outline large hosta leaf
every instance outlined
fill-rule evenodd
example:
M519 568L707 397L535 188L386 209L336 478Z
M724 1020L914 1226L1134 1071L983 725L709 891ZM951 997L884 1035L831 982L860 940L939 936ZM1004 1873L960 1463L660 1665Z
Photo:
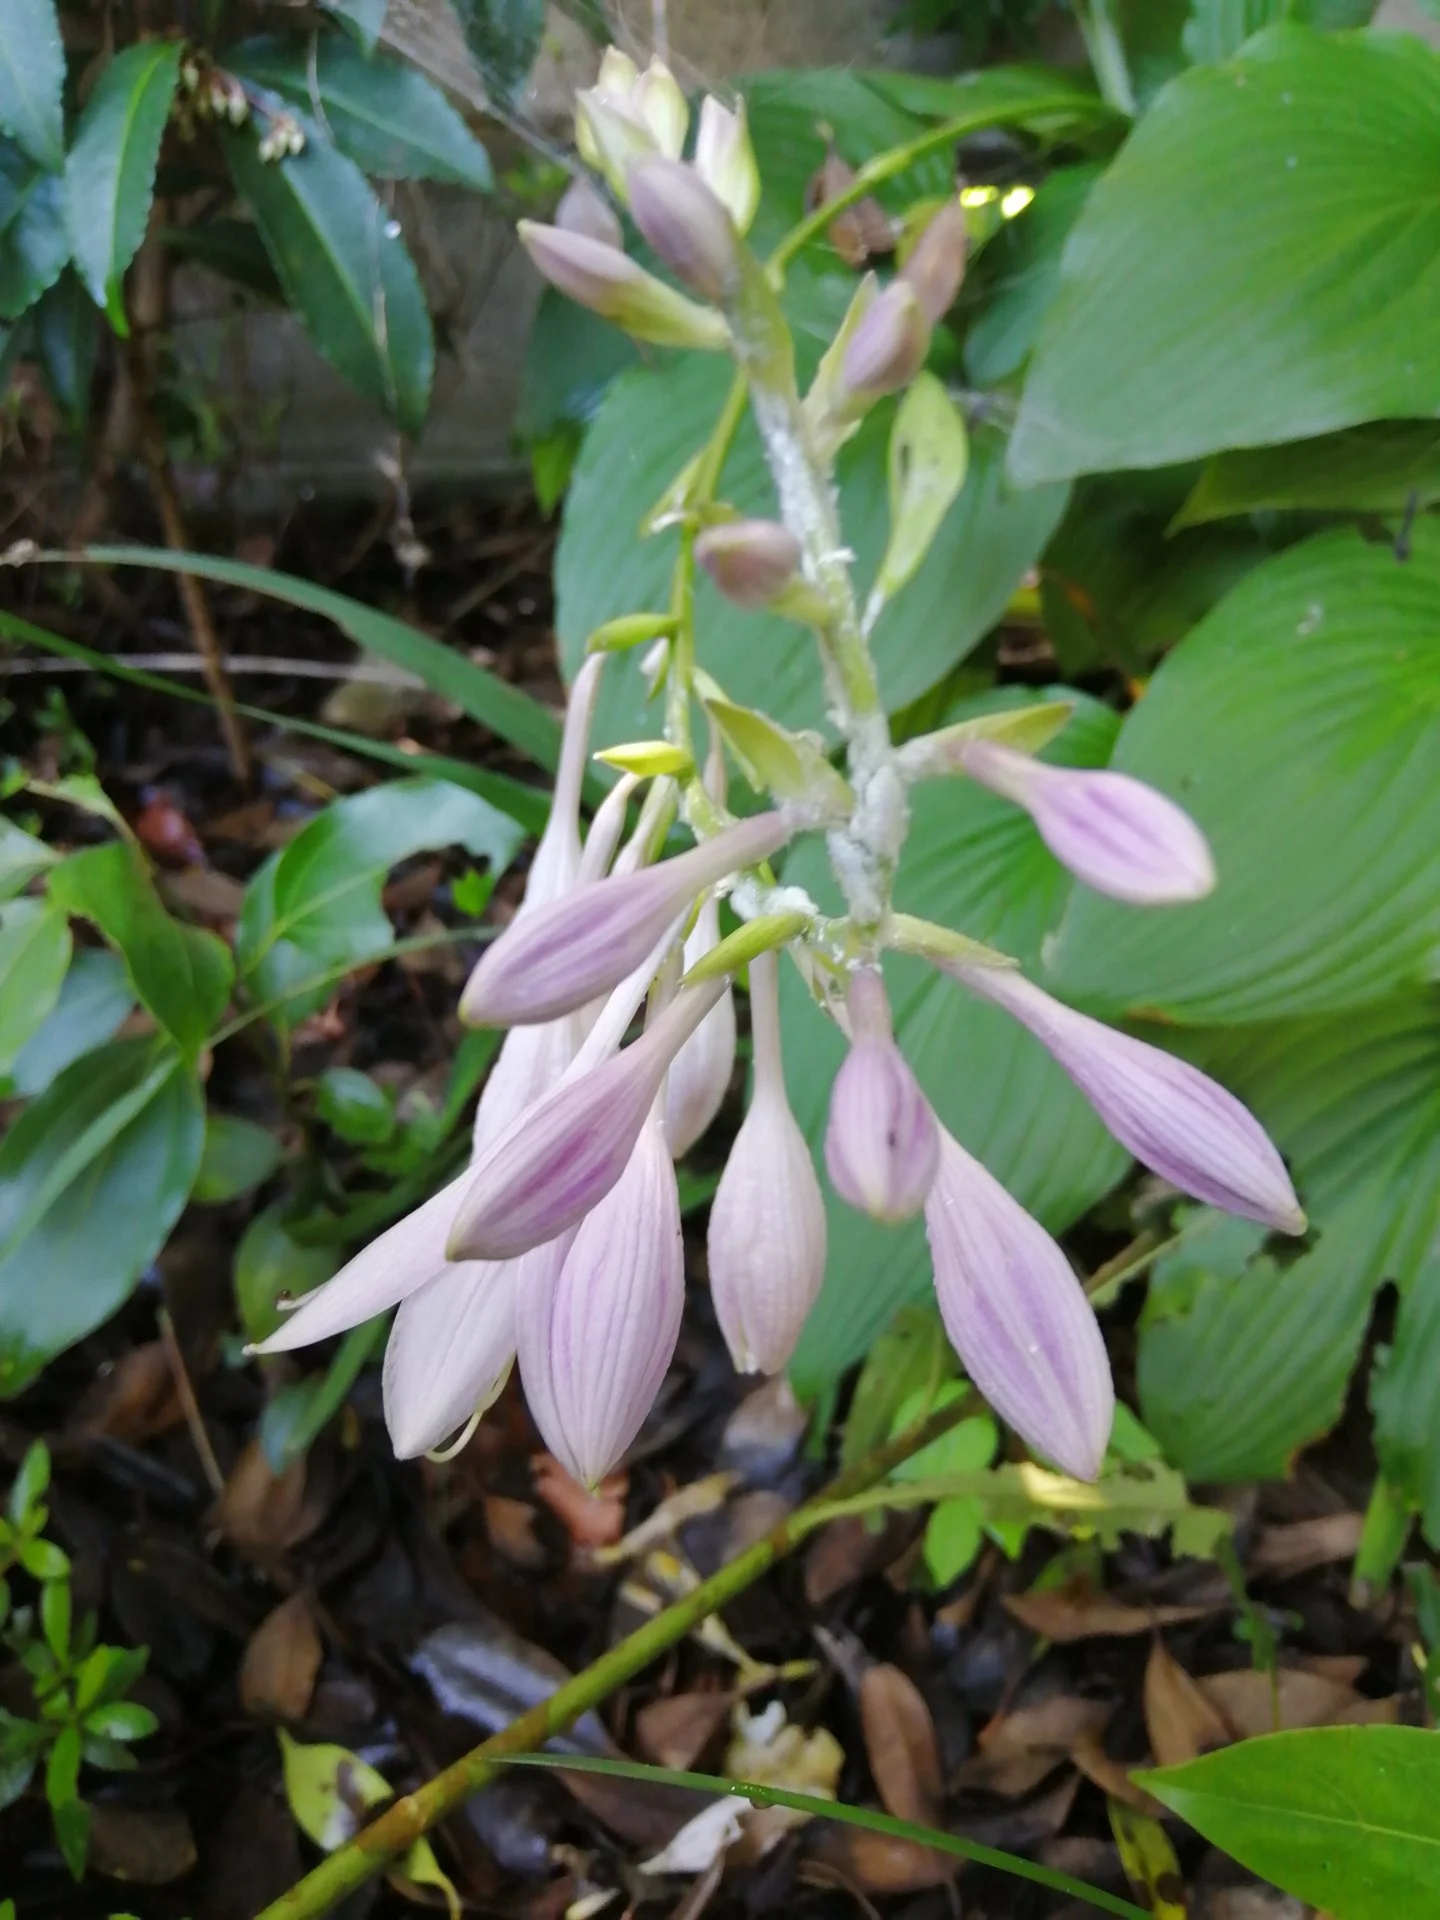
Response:
M1115 905L1077 889L1057 937L1053 971L1060 990L1112 1010L1159 1010L1172 1020L1219 1023L1298 1015L1355 1006L1435 976L1440 920L1440 530L1423 525L1408 561L1350 531L1320 536L1254 569L1170 655L1122 730L1113 765L1163 787L1190 808L1211 839L1221 880L1213 896L1199 904L1150 912Z
M1065 250L1061 288L1039 335L1010 456L1014 475L1029 483L1114 467L1160 465L1225 448L1301 438L1375 418L1433 414L1440 403L1440 339L1432 320L1440 283L1440 54L1403 36L1332 38L1300 25L1269 28L1228 63L1183 74L1164 91L1093 192Z

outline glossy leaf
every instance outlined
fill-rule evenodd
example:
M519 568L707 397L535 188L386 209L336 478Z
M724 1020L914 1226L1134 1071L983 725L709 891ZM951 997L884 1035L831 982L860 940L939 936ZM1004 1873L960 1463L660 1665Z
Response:
M1387 1920L1428 1909L1440 1884L1440 1744L1430 1729L1380 1726L1331 1726L1251 1738L1183 1765L1137 1775L1144 1789L1248 1869L1339 1920Z
M1299 25L1269 28L1223 66L1196 68L1166 88L1092 192L1065 251L1060 289L1040 332L1011 449L1011 472L1028 485L1106 468L1162 465L1228 447L1303 438L1368 419L1433 414L1440 403L1440 344L1430 320L1440 282L1440 208L1429 188L1440 163L1440 53L1401 35L1336 40Z
M544 0L453 0L469 51L491 100L502 108L509 105L527 78L541 43L545 18Z
M275 1132L240 1117L208 1111L203 1153L191 1196L197 1203L220 1204L253 1190L269 1178L279 1165L283 1154Z
M1440 498L1440 427L1430 421L1376 422L1322 437L1270 447L1229 449L1209 460L1173 524L1179 528L1263 510L1402 513L1412 505L1425 508Z
M203 1046L228 1001L235 970L226 944L212 933L185 925L166 912L142 857L128 842L119 840L73 855L51 878L51 899L66 911L92 920L121 953L137 995L189 1055Z
M30 1041L56 1005L70 960L72 941L64 915L43 898L23 897L0 906L0 1073L8 1070L23 1047Z
M295 36L268 35L246 41L226 54L227 69L281 95L327 129L337 148L368 175L389 179L426 179L486 191L493 183L488 154L438 88L416 68L382 56L368 57L341 37L322 35L312 47Z
M319 351L359 392L383 408L407 434L420 432L428 410L434 367L434 338L422 287L397 226L356 166L310 126L304 152L274 161L261 160L255 128L247 127L221 134L233 179L252 210L286 296Z
M122 960L109 949L87 948L74 955L54 1007L11 1064L10 1081L16 1093L29 1097L42 1092L73 1061L112 1038L135 1005L135 995Z
M0 126L37 165L56 171L63 165L62 92L65 74L64 53L54 0L0 0Z
M1409 562L1346 531L1318 537L1257 567L1165 661L1121 732L1112 765L1164 789L1189 809L1209 838L1220 876L1215 893L1195 905L1145 914L1076 890L1056 939L1052 974L1060 992L1108 1010L1155 1010L1179 1022L1246 1021L1355 1006L1432 976L1440 923L1440 721L1440 528L1417 529Z
M89 293L119 334L128 332L121 282L144 237L149 215L161 142L177 85L182 44L176 39L146 39L117 53L103 69L76 126L65 164L66 216L75 263Z
M40 300L32 317L35 348L47 385L72 433L81 434L88 422L97 333L97 317L78 274L68 269Z
M113 1042L69 1066L19 1117L0 1146L0 1397L18 1392L48 1360L100 1324L121 1305L164 1241L186 1200L200 1159L203 1141L203 1102L199 1086L173 1047L150 1038Z
M39 168L12 146L0 143L0 320L13 320L35 304L58 279L70 256L63 218L64 187L61 175Z

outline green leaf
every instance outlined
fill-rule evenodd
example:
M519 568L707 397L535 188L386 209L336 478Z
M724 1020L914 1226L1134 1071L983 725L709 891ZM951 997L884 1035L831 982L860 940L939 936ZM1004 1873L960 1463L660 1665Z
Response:
M983 1541L984 1502L974 1496L938 1502L926 1523L924 1554L927 1569L938 1586L948 1586L971 1564ZM992 1464L999 1440L994 1420L983 1414L966 1419L897 1468L892 1478L906 1480L977 1474ZM932 1394L927 1387L914 1392L902 1404L893 1422L897 1434L923 1417L965 1396L970 1390L964 1383L951 1381Z
M334 967L359 965L384 953L395 938L379 900L385 876L394 864L420 851L459 844L501 872L516 851L521 836L515 824L475 795L448 782L421 778L388 784L335 802L259 869L249 885L237 929L236 953L251 996L268 1003L297 982ZM324 988L295 998L276 1018L286 1025L326 998Z
M299 1298L327 1281L337 1269L336 1252L327 1245L302 1246L287 1232L284 1207L277 1204L258 1212L249 1223L236 1250L234 1277L237 1304L242 1325L250 1342L262 1340L277 1328L283 1317L276 1304L281 1294Z
M0 0L0 126L34 162L57 171L64 162L62 101L65 67L61 34L53 0Z
M38 1759L34 1751L18 1750L7 1753L0 1744L0 1811L17 1802L27 1790L36 1770ZM0 1920L15 1920L15 1909L12 1901L6 1899L0 1906Z
M922 1390L935 1397L956 1372L956 1360L945 1336L937 1309L931 1304L903 1307L871 1344L852 1393L841 1442L840 1465L847 1470L899 1430L896 1417L901 1407Z
M60 909L92 920L122 954L137 995L189 1057L202 1049L228 1000L234 976L231 954L217 935L177 922L164 908L142 856L129 842L119 840L72 855L51 877L51 898Z
M128 1649L103 1645L94 1649L86 1658L76 1680L75 1709L82 1714L99 1705L118 1699L132 1687L144 1671L148 1661L148 1650L144 1648Z
M1249 1021L1350 1007L1432 977L1440 922L1440 786L1432 776L1440 751L1440 529L1421 524L1408 562L1350 532L1323 534L1254 569L1166 659L1122 730L1112 765L1168 791L1191 811L1210 839L1220 878L1215 892L1203 902L1154 913L1119 906L1079 889L1073 894L1055 943L1051 973L1060 992L1107 1012L1157 1010L1166 1019L1193 1023Z
M256 128L249 126L221 134L235 186L250 205L289 304L300 317L317 349L359 392L383 408L406 433L419 434L428 411L434 367L434 336L418 275L395 223L353 162L334 149L312 125L303 152L274 161L261 160Z
M292 1814L303 1832L324 1851L332 1851L353 1836L363 1822L364 1810L389 1798L392 1790L381 1774L342 1746L331 1744L300 1744L281 1728L277 1733L281 1748L285 1794Z
M64 1662L69 1655L71 1623L71 1593L68 1580L59 1578L47 1581L42 1590L40 1608L42 1628L47 1643L58 1661Z
M84 1723L86 1730L104 1737L127 1742L144 1738L156 1731L159 1723L155 1714L149 1709L137 1703L123 1701L94 1707L86 1713Z
M1121 1178L1129 1162L1078 1092L1029 1033L922 962L890 956L886 965L897 1034L942 1122L1053 1232L1064 1229ZM913 789L911 830L897 882L897 904L1000 948L1033 967L1071 889L1070 879L1041 843L1028 817L970 782L933 781ZM930 1263L921 1221L890 1229L861 1217L828 1195L829 1252L822 1304L809 1318L794 1365L796 1382L807 1394L836 1377L865 1350L902 1302L922 1296L930 1286ZM792 968L781 975L787 1085L797 1118L819 1155L831 1086L845 1049L839 1030L814 1007ZM1076 714L1043 756L1065 764L1103 765L1114 733L1114 715L1078 695ZM823 906L836 899L822 848L806 841L785 864L785 881L806 886Z
M0 145L0 319L13 320L31 307L56 283L69 258L69 247L63 223L63 180L58 174L36 167L14 148Z
M44 1442L36 1440L27 1448L9 1494L6 1509L9 1520L18 1527L41 1500L50 1481L51 1463L49 1452Z
M221 1204L249 1192L269 1178L282 1161L280 1142L271 1130L237 1116L212 1112L207 1114L204 1148L191 1199L202 1204Z
M203 1102L198 1084L173 1048L149 1038L113 1042L73 1063L21 1114L0 1146L0 1396L18 1392L48 1360L105 1320L123 1302L160 1247L183 1206L199 1163L203 1139Z
M50 1754L46 1774L46 1795L53 1809L76 1799L80 1760L80 1737L77 1729L68 1725L60 1733Z
M394 1135L397 1121L393 1099L369 1075L352 1068L333 1067L326 1070L318 1082L316 1108L320 1118L343 1139L353 1144L367 1145L383 1143Z
M1208 1839L1258 1875L1340 1920L1394 1920L1395 1915L1424 1913L1440 1885L1440 1743L1429 1729L1380 1726L1324 1727L1251 1738L1181 1766L1136 1775L1144 1788Z
M0 817L0 900L8 899L25 888L31 880L58 862L62 856L39 839L23 830L7 819Z
M293 36L269 35L246 41L225 54L227 70L269 88L303 110L328 131L338 149L366 173L386 179L426 179L486 191L494 184L488 154L440 90L417 69L382 56L369 58L344 39L325 34L311 45Z
M968 464L968 437L964 419L936 376L922 370L903 395L893 417L887 457L890 532L866 609L866 625L871 624L883 605L915 576L965 481Z
M389 0L320 0L322 4L357 41L367 51L373 51L385 22Z
M1413 504L1423 508L1440 499L1440 427L1429 421L1375 422L1320 438L1271 447L1229 449L1209 460L1173 524L1177 529L1255 511L1296 509L1323 512L1400 513Z
M389 1314L383 1314L348 1331L341 1340L325 1373L286 1383L267 1404L258 1435L270 1466L277 1474L302 1457L343 1404L365 1364L382 1348L389 1325Z
M1291 19L1326 28L1354 27L1366 24L1375 10L1375 0L1192 0L1190 18L1181 37L1186 56L1196 64L1217 64L1230 58L1248 38L1271 24Z
M31 1040L56 1005L71 956L72 939L63 912L43 898L30 896L13 900L0 907L0 1072L9 1068L23 1047Z
M44 1539L35 1538L25 1541L18 1550L18 1560L23 1569L36 1580L47 1582L58 1582L66 1579L70 1570L70 1563L67 1555L58 1546Z
M1061 256L1066 241L1101 170L1096 164L1059 168L1041 183L1029 208L1003 224L981 253L967 276L966 297L980 296L980 309L965 334L964 348L965 368L972 381L989 387L1017 374L1031 351L1038 328L1059 284Z
M28 1098L43 1092L61 1072L75 1060L112 1038L135 1005L135 995L122 960L108 949L92 948L76 953L62 983L56 1005L11 1064L10 1080L15 1092Z
M491 101L499 107L509 106L529 74L544 34L545 0L454 0L454 9L460 21L468 48Z
M89 1846L91 1812L84 1802L72 1797L58 1802L51 1796L52 1823L62 1856L77 1882L83 1878ZM68 1727L61 1737L62 1741L75 1730ZM53 1772L56 1748L51 1755L51 1772ZM47 1790L51 1774L47 1772Z
M284 296L269 255L255 226L247 221L217 218L183 227L163 227L157 235L168 250L184 260L190 261L265 299L279 303Z
M142 241L148 221L161 142L176 89L181 53L179 40L151 39L124 49L105 66L80 116L65 164L65 194L69 234L76 266L94 302L104 309L117 334L127 333L122 280Z
M82 434L88 422L98 323L94 308L77 273L68 269L38 303L32 321L35 347L48 388L73 434Z
M1433 414L1440 403L1440 342L1430 321L1440 280L1440 210L1431 187L1440 163L1440 54L1405 36L1332 39L1297 25L1270 28L1225 66L1193 69L1167 87L1093 191L1066 247L1060 289L1041 327L1011 448L1011 471L1028 484L1114 467L1160 465L1234 446L1302 438L1372 418ZM1344 165L1336 164L1336 129L1344 126Z

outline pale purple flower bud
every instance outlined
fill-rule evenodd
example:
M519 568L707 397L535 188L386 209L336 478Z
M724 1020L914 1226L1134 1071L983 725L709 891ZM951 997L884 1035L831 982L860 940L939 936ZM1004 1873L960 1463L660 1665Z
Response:
M708 1256L712 1299L736 1371L776 1373L786 1367L823 1282L826 1256L826 1210L808 1145L787 1104L780 1049L777 958L773 952L758 956L750 963L750 992L755 1058L754 1092L712 1203L708 1232Z
M665 1134L672 1157L679 1160L703 1136L716 1116L728 1090L734 1067L736 1044L736 1022L733 993L727 989L676 1056L667 1075L665 1094ZM684 966L686 970L720 942L718 902L711 896L702 903L695 925L684 944Z
M689 122L689 110L685 95L666 64L653 55L645 70L639 74L629 91L628 105L649 131L662 155L676 161L683 149Z
M578 234L617 250L623 250L624 237L621 223L608 203L589 181L582 178L572 181L557 206L553 224L560 230Z
M584 1034L578 1016L567 1015L554 1022L515 1028L507 1033L481 1090L473 1127L472 1158L479 1155L511 1127L519 1116L555 1086L574 1058Z
M509 1376L516 1350L515 1305L517 1286L532 1284L527 1268L554 1255L543 1247L515 1262L450 1264L400 1304L387 1344L382 1374L383 1407L396 1458L411 1458L430 1451L495 1401Z
M531 1413L550 1451L581 1484L594 1487L619 1461L645 1420L673 1356L684 1306L683 1246L676 1179L659 1124L652 1118L641 1128L620 1178L582 1221L562 1262L517 1290L516 1327L521 1375Z
M626 774L616 783L597 809L584 843L578 877L579 882L599 881L610 870L624 827L630 800L641 783L636 775Z
M919 1211L935 1175L939 1148L939 1129L930 1106L892 1036L883 982L877 970L862 967L851 975L847 1001L852 1035L851 1045L832 1087L825 1143L826 1166L835 1189L849 1204L883 1222L897 1223Z
M693 165L698 175L725 206L739 235L747 232L757 210L760 196L760 177L747 125L744 99L739 99L734 110L728 109L715 97L708 94L701 103Z
M617 196L625 197L625 170L631 160L657 149L653 131L639 116L628 93L622 94L605 88L603 70L600 84L596 88L582 91L576 97L575 139L581 157L587 165L602 173Z
M603 655L589 658L578 671L569 693L550 811L528 873L520 913L525 912L565 893L576 883L580 865L579 811L592 721L603 665Z
M955 302L963 278L969 243L969 235L964 210L957 200L952 200L939 210L927 224L898 277L912 287L923 313L932 325L939 324Z
M963 747L959 759L969 777L1027 810L1047 847L1079 880L1102 893L1140 906L1196 900L1212 891L1217 877L1206 839L1187 812L1149 785L1121 773L1054 767L994 741L977 740Z
M768 858L791 837L794 827L787 816L774 811L740 822L690 851L646 869L581 885L557 900L518 917L479 959L462 994L459 1013L468 1024L505 1026L545 1022L582 1007L630 973L696 897L741 868Z
M941 1129L938 1171L924 1209L937 1297L945 1328L971 1379L993 1408L1034 1450L1077 1479L1092 1480L1099 1476L1113 1420L1114 1398L1106 1347L1084 1290L1059 1247L993 1176Z
M677 160L655 155L632 160L627 170L628 200L636 225L659 259L688 287L710 302L720 302L733 282L738 267L738 243L728 213L713 192L692 169Z
M1014 1015L1038 1038L1091 1103L1109 1130L1138 1160L1186 1194L1289 1234L1304 1233L1307 1223L1282 1160L1258 1121L1239 1100L1195 1067L1158 1048L1117 1031L1053 999L1017 971L938 962L979 995Z
M795 535L781 523L756 517L719 523L703 530L695 539L695 558L726 597L745 609L764 609L795 579L801 560L801 547Z
M467 1176L462 1199L453 1213L447 1251L452 1259L506 1260L554 1239L581 1220L619 1181L671 1060L726 989L722 978L705 982L678 995L631 1046L597 1066L584 1068L580 1061L554 1089L521 1115L511 1130L480 1155Z
M720 316L689 300L646 271L619 249L579 233L522 219L515 230L540 273L561 292L616 324L635 338L662 345L721 350L728 346L729 334Z
M846 345L841 364L840 387L850 397L867 402L905 387L923 367L932 330L913 287L898 278L874 300L859 322Z

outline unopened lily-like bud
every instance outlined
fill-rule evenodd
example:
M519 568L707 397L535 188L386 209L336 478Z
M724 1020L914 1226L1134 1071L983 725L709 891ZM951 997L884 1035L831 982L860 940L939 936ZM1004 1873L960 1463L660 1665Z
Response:
M560 896L575 884L581 861L579 814L591 726L603 668L603 655L586 660L577 672L568 697L550 811L528 873L520 914Z
M964 747L959 758L968 776L1027 810L1049 850L1079 879L1101 893L1138 905L1168 904L1199 899L1214 889L1216 871L1206 839L1188 814L1157 790L1125 774L1052 766L993 741L978 740Z
M742 97L733 110L726 108L715 96L707 95L701 104L693 165L698 175L725 206L738 234L746 234L757 210L760 196L760 175L748 129L744 102Z
M682 1158L708 1129L722 1105L732 1077L736 1046L736 1021L733 996L727 981L724 994L675 1057L666 1080L665 1133L672 1158ZM718 903L712 895L702 904L695 925L684 944L684 965L687 970L720 942Z
M646 69L638 75L629 92L629 106L649 131L662 155L676 161L683 150L689 123L689 110L685 95L667 65L653 56Z
M1109 1130L1138 1160L1182 1191L1215 1206L1293 1235L1305 1232L1307 1222L1281 1158L1258 1121L1238 1099L1192 1065L1055 1001L1016 970L972 967L939 962L977 994L1017 1017L1043 1044L1095 1108Z
M932 329L914 288L903 279L896 279L874 300L853 332L843 355L839 385L849 397L868 402L905 387L924 364Z
M737 1371L777 1373L787 1365L824 1279L827 1217L810 1150L787 1104L780 1047L777 958L773 952L755 957L749 970L755 1069L753 1094L712 1203L708 1232L709 1279L717 1317Z
M582 1222L561 1264L518 1289L516 1326L521 1375L531 1412L550 1451L581 1485L593 1487L617 1464L645 1420L674 1354L684 1306L683 1246L676 1180L660 1127L652 1117L642 1129L619 1180Z
M623 250L624 236L620 221L601 193L587 179L573 180L556 207L553 224L563 231L575 233L618 250Z
M786 814L771 812L742 821L686 853L652 867L582 885L557 900L518 917L481 957L464 989L459 1007L462 1019L473 1025L511 1026L549 1021L581 1007L616 984L634 969L696 897L740 869L767 858L790 839L794 827Z
M730 218L720 200L689 166L659 154L632 160L626 174L630 211L639 230L659 258L686 285L712 303L722 301L736 276L739 246Z
M913 288L922 311L932 326L940 323L954 303L963 278L969 243L968 228L964 211L957 200L952 200L939 210L925 227L898 277Z
M703 530L695 540L694 555L723 594L738 605L755 611L769 606L796 578L802 554L798 538L783 524L766 519L750 518L718 523Z
M934 1113L892 1036L884 985L877 970L862 967L852 974L847 999L852 1035L851 1046L832 1086L824 1153L832 1184L847 1203L881 1221L897 1224L921 1209L936 1172L940 1136Z
M621 1176L672 1059L722 994L726 982L717 978L681 992L630 1047L583 1072L579 1063L552 1091L523 1113L510 1130L482 1154L465 1177L458 1208L453 1206L447 1253L451 1259L507 1260L554 1239L576 1224L610 1191Z
M941 1129L938 1171L924 1208L938 1304L949 1337L972 1380L993 1408L1034 1450L1077 1479L1094 1480L1100 1472L1113 1420L1114 1398L1106 1347L1084 1290L1059 1247L993 1176Z
M493 1403L503 1388L514 1361L516 1348L515 1303L517 1285L535 1283L526 1266L554 1256L548 1247L512 1262L450 1264L400 1305L387 1342L382 1375L384 1415L396 1458L412 1458L430 1451Z
M601 173L618 197L625 198L625 171L630 161L657 150L653 133L634 110L628 96L617 96L598 87L577 94L575 132L577 148L584 163Z
M634 338L662 345L722 351L728 344L729 334L722 317L684 297L614 247L575 232L524 220L517 223L517 233L538 270L556 289L620 327Z

